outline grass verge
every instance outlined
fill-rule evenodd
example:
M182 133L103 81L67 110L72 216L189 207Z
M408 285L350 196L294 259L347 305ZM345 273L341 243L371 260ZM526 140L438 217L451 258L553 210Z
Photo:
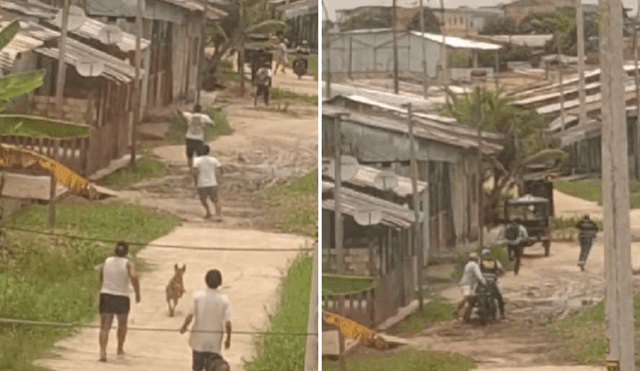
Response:
M291 179L285 183L268 188L264 192L265 197L272 216L269 221L271 226L281 232L301 234L307 236L317 236L318 218L317 184L318 178L317 169L314 169L303 176Z
M597 305L584 309L579 312L568 317L560 322L549 325L552 332L563 345L563 349L562 353L569 361L585 365L604 365L607 352L605 334L606 330L604 300ZM640 314L640 294L634 297L634 314L636 319ZM640 324L635 323L636 343L636 353L640 352L640 344L637 339L640 328ZM636 358L636 370L640 370L640 359Z
M573 181L554 180L554 188L561 192L589 201L598 203L598 205L602 205L602 181L598 178L592 178ZM631 179L629 184L630 198L630 208L635 209L640 208L640 182Z
M419 310L414 312L408 317L389 330L392 335L405 336L409 336L418 333L427 327L431 326L437 322L449 320L455 318L455 308L447 299L436 295L431 297L429 302L424 305L422 311Z
M410 350L391 355L384 355L384 353L374 356L359 359L357 358L348 358L346 363L348 371L387 371L391 370L414 371L466 371L475 368L475 361L471 358L451 353L438 352L434 351L424 351ZM322 365L322 371L336 371L340 369L337 362L331 361L323 360Z
M204 109L204 113L208 114L215 123L213 126L209 125L205 125L205 142L210 142L221 136L227 135L231 135L234 131L230 125L226 116L221 110L210 107ZM185 144L185 136L187 129L187 121L181 116L176 115L171 118L168 133L168 139L173 144Z
M309 95L307 94L294 92L287 89L280 88L276 87L271 87L270 92L271 96L274 101L289 102L290 104L299 105L318 106L318 95Z
M265 331L274 332L306 332L307 328L313 259L310 253L300 253L289 264L286 275L282 280L280 288L280 301L275 313L269 317L270 321ZM269 371L273 370L294 371L302 370L304 366L306 336L283 336L258 336L254 339L256 351L255 357L249 361L245 361L244 371Z
M165 163L149 155L145 155L138 160L137 159L135 166L129 164L125 167L105 177L101 182L104 185L116 189L121 189L146 179L163 177L167 172L167 167Z
M90 320L97 312L98 277L95 268L104 258L112 254L113 248L111 244L40 235L3 229L0 239L0 317L57 322L79 322ZM139 206L114 203L107 204L71 205L62 203L57 206L57 216L55 232L102 239L122 239L130 241L147 242L166 234L181 223L178 218ZM58 338L74 333L72 329L48 327L30 327L15 325L0 325L0 370L36 371L33 361L46 355ZM35 230L45 230L48 211L48 206L33 204L3 223ZM132 254L139 250L139 246L131 246Z

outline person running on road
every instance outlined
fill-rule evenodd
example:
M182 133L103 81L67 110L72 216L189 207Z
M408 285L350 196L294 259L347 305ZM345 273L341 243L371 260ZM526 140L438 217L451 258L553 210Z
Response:
M524 242L528 239L528 233L525 227L521 224L522 220L518 218L505 228L504 235L507 247L509 259L511 261L515 260L514 274L518 275L521 262L522 251Z
M480 259L477 253L473 252L468 255L468 261L464 269L462 278L459 284L462 291L463 297L462 301L458 304L458 311L461 315L463 307L468 303L467 309L464 313L464 318L467 320L473 306L472 299L475 288L478 283L486 286L486 281L482 274L478 263Z
M271 85L271 70L267 65L263 65L256 73L255 79L256 87L256 95L254 105L257 105L258 99L262 96L266 105L268 106L269 100L269 89Z
M285 38L286 39L282 39L277 48L276 60L276 64L274 72L274 76L276 74L278 69L281 64L282 68L282 72L284 75L285 71L285 68L287 64L287 45L288 40Z
M577 223L576 227L579 231L580 253L578 262L578 266L584 271L586 262L591 249L593 240L596 236L599 230L598 226L591 220L588 214L585 214L581 220Z
M206 211L205 219L212 217L207 199L210 199L214 205L218 222L222 220L221 206L218 197L218 186L219 180L223 172L220 162L216 158L209 155L210 149L209 145L205 145L200 149L199 156L194 161L193 174L196 180L196 185L200 200Z
M505 320L505 312L504 301L497 284L497 278L505 272L499 260L493 258L491 251L488 249L482 249L480 269L487 283L489 289L491 293L498 301L501 318Z
M208 270L205 279L207 289L195 293L191 309L185 320L180 332L182 335L186 332L191 321L195 319L189 341L192 352L193 362L192 371L229 371L229 365L222 357L221 353L224 334L226 330L225 349L229 349L231 342L231 308L227 296L220 293L218 289L222 282L222 275L218 269Z
M204 144L205 138L205 124L215 125L214 121L206 114L201 113L202 107L198 104L196 104L193 109L193 113L184 112L177 110L178 114L185 118L187 122L186 143L186 152L189 170L193 167L193 157Z
M100 268L100 301L99 308L101 316L101 326L99 338L100 350L100 361L107 362L106 349L109 332L115 315L118 321L117 338L118 342L117 351L117 355L124 355L123 345L126 337L127 329L128 314L130 310L129 281L135 290L135 297L136 303L140 303L140 289L138 276L134 264L127 258L128 250L127 242L121 241L117 243L115 250L115 256L107 258Z

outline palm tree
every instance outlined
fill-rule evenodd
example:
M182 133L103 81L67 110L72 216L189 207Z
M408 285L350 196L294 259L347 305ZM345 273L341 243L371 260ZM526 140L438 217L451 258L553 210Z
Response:
M514 180L521 192L524 175L528 165L552 163L558 159L563 159L568 155L563 151L549 148L542 135L545 123L535 110L517 107L512 104L512 99L503 95L501 91L489 91L483 88L477 87L471 92L458 95L447 88L446 92L452 99L442 107L441 114L456 118L461 124L476 128L479 120L481 129L504 135L502 143L504 149L495 157L484 156L483 160L492 171L494 179L494 185L483 207L494 210L498 207L501 195L510 182ZM486 181L489 176L483 176L481 180Z

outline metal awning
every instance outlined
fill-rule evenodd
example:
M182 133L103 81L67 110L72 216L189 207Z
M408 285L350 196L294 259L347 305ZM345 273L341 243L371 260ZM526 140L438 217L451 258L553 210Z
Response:
M341 212L354 217L359 210L368 210L372 209L381 210L382 218L381 224L395 228L402 228L406 229L411 227L415 221L414 211L406 207L393 203L346 188L341 188ZM322 200L322 208L328 210L335 211L335 201L332 199ZM325 192L332 190L334 186L333 182L322 181L322 191Z
M356 173L354 177L348 180L343 180L344 182L358 186L375 188L379 190L385 190L378 186L375 181L377 176L383 171L369 166L359 165ZM410 178L398 175L398 180L397 185L389 190L390 191L401 197L411 196L413 192L411 180ZM423 192L427 186L427 182L421 181L417 181L417 189L418 193ZM330 172L323 169L323 176L327 176L333 180L335 175Z
M67 39L67 46L65 55L66 63L77 66L78 62L89 59L92 60L102 60L105 64L105 68L101 75L102 77L122 83L129 83L135 78L135 68L129 64L115 57L72 39ZM58 60L60 52L58 48L50 47L40 47L35 49L35 52L52 58ZM144 72L141 69L141 76Z
M463 49L480 50L498 50L503 48L503 46L495 44L485 42L481 42L462 38L453 36L444 36L439 34L423 33L415 31L410 32L413 36L422 37L431 41L442 44L444 38L444 44L451 48Z

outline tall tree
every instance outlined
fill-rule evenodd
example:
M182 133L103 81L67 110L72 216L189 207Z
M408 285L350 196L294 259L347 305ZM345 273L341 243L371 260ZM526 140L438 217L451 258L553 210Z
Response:
M505 137L502 142L503 150L494 158L487 157L483 160L489 164L486 168L493 169L494 187L483 205L484 209L497 209L501 195L510 182L515 180L519 187L522 187L522 181L529 165L540 164L553 164L556 160L565 158L567 154L563 151L555 149L550 149L543 137L544 122L535 110L517 107L512 104L512 99L503 95L501 91L491 91L477 87L471 92L458 95L447 89L447 94L451 97L450 102L444 105L441 110L442 114L456 118L459 123L472 127L477 127L476 117L482 117L481 126L483 130L501 134ZM476 114L478 109L482 109L482 115Z

